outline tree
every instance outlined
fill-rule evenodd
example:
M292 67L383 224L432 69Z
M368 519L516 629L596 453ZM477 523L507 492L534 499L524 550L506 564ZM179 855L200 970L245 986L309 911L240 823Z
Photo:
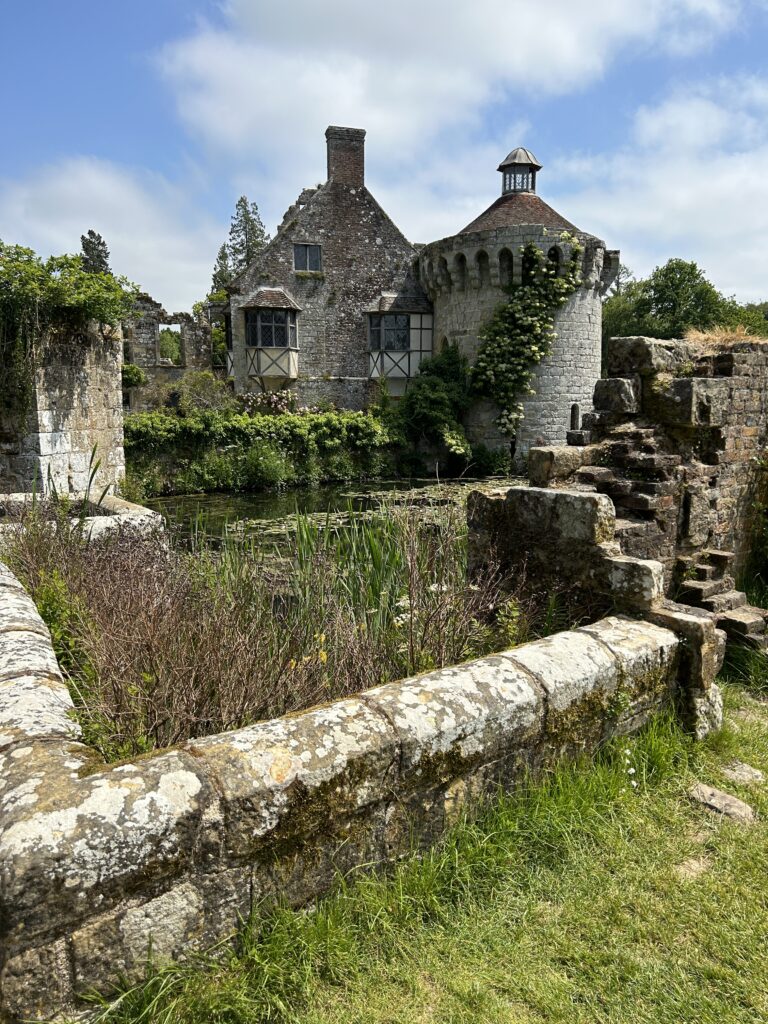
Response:
M89 229L86 235L81 235L82 266L85 271L91 273L111 273L109 262L110 253L104 240L99 233Z
M216 293L223 289L232 277L232 273L230 269L229 256L226 244L222 244L219 249L212 277L212 293Z
M680 338L689 329L707 330L718 326L734 328L742 326L755 335L766 334L766 323L758 307L741 305L734 297L726 297L709 282L695 262L671 258L665 265L656 268L646 280L624 282L603 304L603 338L642 335L663 338Z
M226 249L231 276L235 276L243 271L266 245L269 238L259 214L257 203L249 203L247 196L241 196L236 203L235 213L232 217Z

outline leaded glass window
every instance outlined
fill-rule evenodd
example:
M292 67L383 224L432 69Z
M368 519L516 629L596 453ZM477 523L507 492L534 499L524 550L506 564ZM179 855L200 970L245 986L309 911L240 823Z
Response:
M250 347L256 347L297 348L297 333L296 314L294 310L272 308L246 309L246 344Z

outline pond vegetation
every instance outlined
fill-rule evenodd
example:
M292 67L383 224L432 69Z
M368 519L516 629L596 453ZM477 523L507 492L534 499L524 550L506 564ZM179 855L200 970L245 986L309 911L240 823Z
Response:
M494 652L571 624L572 612L560 596L522 597L523 579L507 580L493 566L475 579L468 579L466 524L461 506L433 496L424 507L392 506L321 523L299 513L293 520L293 533L278 555L263 539L226 537L213 546L203 534L169 548L166 537L122 537L89 545L80 530L63 529L30 509L23 529L6 538L0 555L28 588L50 629L59 661L67 676L85 739L111 761L341 698L376 685Z

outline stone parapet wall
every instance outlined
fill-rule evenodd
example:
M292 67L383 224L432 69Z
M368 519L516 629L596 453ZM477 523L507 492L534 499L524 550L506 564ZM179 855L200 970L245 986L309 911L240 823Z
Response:
M121 374L122 340L120 332L94 329L76 338L53 337L44 344L39 365L35 372L30 407L22 423L9 420L0 423L0 493L56 490L62 494L83 493L92 482L92 489L99 494L105 487L113 488L124 475L123 424ZM94 447L99 466L95 467L92 456Z
M81 740L46 628L27 594L8 570L0 566L0 899L2 1019L8 1022L65 1015L79 1009L78 996L93 987L106 992L120 971L130 978L140 977L150 943L155 958L182 957L231 935L256 901L281 898L298 907L327 892L338 872L388 861L437 838L462 810L471 812L500 785L508 789L561 757L593 750L609 736L631 732L688 686L689 670L671 611L663 626L617 616L491 657L384 686L328 706L189 743L130 764L103 766ZM592 523L603 522L593 502Z

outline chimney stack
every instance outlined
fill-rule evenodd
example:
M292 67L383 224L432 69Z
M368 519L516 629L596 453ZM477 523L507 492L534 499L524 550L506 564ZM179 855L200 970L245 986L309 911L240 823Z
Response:
M329 180L354 187L364 187L364 150L365 130L345 127L329 126L326 131L327 149L327 174Z

